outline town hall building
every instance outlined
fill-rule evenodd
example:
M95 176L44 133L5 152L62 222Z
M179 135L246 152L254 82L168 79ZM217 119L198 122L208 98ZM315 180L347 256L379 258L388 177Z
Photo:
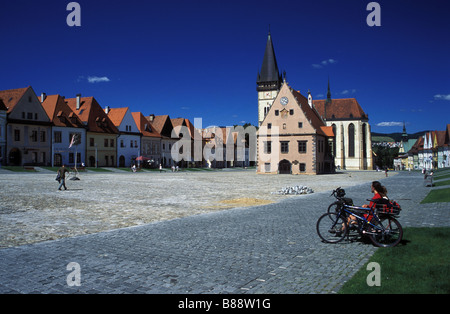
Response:
M286 75L280 75L270 32L269 31L262 67L257 76L258 108L258 164L257 173L265 173L316 174L333 172L337 169L360 170L372 169L372 156L370 127L367 116L355 98L343 99L332 99L329 82L328 87L327 100L313 100L310 91L306 97L286 83ZM269 153L275 156L271 160L267 157Z

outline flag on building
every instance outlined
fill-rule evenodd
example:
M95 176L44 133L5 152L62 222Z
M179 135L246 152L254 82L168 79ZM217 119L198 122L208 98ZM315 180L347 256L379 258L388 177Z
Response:
M70 149L72 147L75 142L75 134L73 134L69 147Z

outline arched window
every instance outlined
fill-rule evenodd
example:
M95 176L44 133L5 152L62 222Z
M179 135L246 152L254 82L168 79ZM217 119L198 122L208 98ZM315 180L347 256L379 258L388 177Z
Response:
M348 156L351 157L355 157L355 128L353 123L350 123L348 127L348 142L349 140L348 147Z
M367 158L367 139L367 125L368 124L364 123L362 125L362 136L363 154L362 158Z

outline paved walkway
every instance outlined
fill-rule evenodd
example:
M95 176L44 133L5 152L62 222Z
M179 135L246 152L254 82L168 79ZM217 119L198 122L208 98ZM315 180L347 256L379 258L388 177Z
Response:
M360 242L333 244L322 243L316 233L315 222L333 200L329 192L301 196L273 204L243 209L239 208L89 235L39 243L0 250L0 293L234 293L336 293L345 281L351 277L376 250L371 244ZM382 180L391 198L396 200L404 207L400 221L403 226L450 226L450 203L418 205L431 189L423 186L423 175L405 172ZM356 204L364 203L371 196L369 184L347 188L347 196L353 198ZM80 267L81 285L69 287L66 280L73 269L67 270L67 265L75 261Z

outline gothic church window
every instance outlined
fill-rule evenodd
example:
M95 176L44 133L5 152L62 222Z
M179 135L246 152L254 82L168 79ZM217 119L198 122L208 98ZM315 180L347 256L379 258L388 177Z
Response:
M351 123L348 127L348 133L349 147L348 156L351 157L355 157L355 128L353 123Z

